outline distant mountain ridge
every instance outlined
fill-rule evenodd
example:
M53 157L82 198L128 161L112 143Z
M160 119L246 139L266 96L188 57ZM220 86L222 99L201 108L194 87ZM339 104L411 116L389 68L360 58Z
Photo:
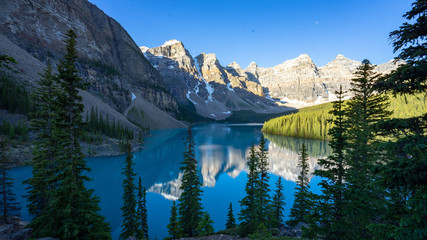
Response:
M207 54L203 53L193 57L179 40L169 40L159 47L149 48L144 46L140 47L145 56L160 73L164 77L166 86L181 104L194 104L198 114L212 118L226 117L226 113L241 110L252 110L259 113L274 112L286 110L286 108L280 108L276 104L297 107L312 105L335 100L335 92L341 84L346 91L350 86L350 79L354 77L354 72L361 62L349 59L340 54L328 64L322 67L317 67L306 53L270 68L261 68L253 61L246 69L242 69L235 61L224 67L220 64L214 53ZM380 73L388 73L404 62L392 60L386 63L376 66L376 70ZM207 103L211 101L215 103L218 110L210 104L203 104L203 100ZM246 102L250 105L238 105L240 99ZM262 110L257 108L262 106Z
M140 47L145 56L158 71L163 78L167 89L177 100L180 105L190 109L194 108L197 114L209 118L219 120L227 118L235 111L250 110L257 113L267 113L282 112L290 109L282 106L277 106L273 101L266 99L262 87L259 83L250 80L246 74L234 64L224 68L219 62L214 54L203 54L193 57L180 41L174 40L166 41L163 45L154 48Z

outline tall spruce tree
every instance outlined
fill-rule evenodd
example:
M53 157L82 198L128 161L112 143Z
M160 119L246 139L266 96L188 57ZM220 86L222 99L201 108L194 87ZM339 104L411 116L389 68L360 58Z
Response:
M123 220L122 224L122 228L120 236L120 239L126 239L130 237L136 237L138 230L138 218L136 210L137 202L135 193L136 187L134 183L134 177L137 175L134 173L133 166L134 165L131 145L128 141L126 145L127 152L125 162L122 173L125 177L123 181L123 187L124 191L122 199L123 199L123 206L121 207Z
M227 229L235 228L236 226L236 222L233 212L232 204L231 201L228 209L227 217L226 228Z
M247 179L248 177L245 188L246 196L240 201L241 209L239 215L240 224L239 226L241 234L245 236L254 232L257 225L258 216L257 205L257 194L256 192L257 188L257 184L259 180L258 167L258 157L255 150L255 146L252 145L250 149L250 154L248 160L246 164L248 168Z
M179 223L181 232L181 236L185 236L192 237L197 235L196 230L198 224L201 220L203 214L202 210L203 208L201 202L202 188L202 183L199 176L197 166L197 161L195 157L195 145L191 129L189 125L187 133L186 148L184 154L184 158L182 162L181 171L183 171L182 183L180 187L182 193L179 199Z
M275 228L279 228L283 223L283 214L285 203L285 197L283 191L284 190L281 177L280 176L276 184L275 195L274 193L272 204L271 223L271 227Z
M298 177L295 195L295 200L293 205L291 209L290 218L286 223L290 226L294 226L300 222L305 222L305 216L308 215L310 206L310 198L308 174L309 169L307 147L302 143L301 151L299 155L299 161L298 166L300 169L300 173Z
M8 146L5 140L0 139L0 212L3 222L7 224L10 223L10 217L15 216L20 214L20 208L15 195L12 190L13 186L13 179L9 177L8 171L10 163L11 163L9 158L7 154Z
M389 239L425 239L427 235L426 227L427 223L427 198L427 188L425 182L427 178L427 112L419 116L405 119L391 119L380 125L383 134L391 140L382 145L387 153L387 163L379 167L376 184L386 191L386 210L382 212L381 219L370 226L376 238ZM409 21L402 24L399 29L390 33L395 52L401 51L397 58L405 60L406 64L401 65L394 71L377 82L377 88L382 92L387 92L397 95L412 95L418 93L427 94L427 55L425 26L427 26L427 2L423 0L413 1L412 9L402 16Z
M142 187L141 177L139 177L138 185L138 189L137 210L136 214L137 214L138 227L137 234L137 239L149 239L148 232L147 209L146 202L146 189Z
M178 213L178 212L175 200L172 204L170 216L169 223L167 226L170 239L175 240L179 237L180 232L179 230Z
M51 192L52 195L47 208L47 215L49 216L43 226L44 228L43 232L48 233L52 237L63 239L111 239L109 226L104 221L104 217L98 213L100 209L98 205L99 201L98 197L94 196L93 191L86 188L85 184L89 179L83 172L89 171L80 148L80 140L83 134L82 114L83 110L82 99L78 94L79 89L84 89L86 85L77 74L78 73L75 63L77 59L77 54L75 49L76 43L76 35L73 30L69 30L66 36L66 53L58 65L58 77L55 79L58 86L58 92L55 103L55 116L53 132L53 138L56 142L57 150L60 154L56 156L57 162L55 166L57 186Z
M262 134L258 149L257 155L258 159L258 171L259 176L258 181L256 184L256 198L258 202L257 204L257 209L258 213L257 214L258 218L257 220L258 224L264 224L264 226L268 226L269 220L268 215L269 217L270 204L271 202L269 194L270 189L269 185L268 164L269 166L268 159L268 150L266 149L264 136Z
M33 93L33 99L35 106L35 111L31 123L32 130L37 133L34 143L33 156L32 177L24 182L28 185L27 189L28 193L27 198L27 207L30 214L33 218L29 226L33 229L32 236L37 237L47 236L49 233L43 233L44 228L43 225L48 217L46 209L51 198L51 193L57 185L55 182L55 168L57 152L56 151L56 141L54 141L53 133L54 129L56 116L55 105L58 93L58 89L55 83L55 75L53 74L51 65L49 64L38 82L38 86Z
M345 113L342 86L340 86L340 90L336 92L337 100L333 102L333 109L329 112L334 117L328 121L333 125L328 134L330 139L329 144L332 150L332 154L325 159L319 159L318 162L320 169L315 170L314 175L321 177L322 179L320 183L322 194L315 195L316 204L313 212L309 214L309 228L304 232L304 236L309 238L334 239L351 239L351 236L346 234L346 224L343 220L344 201L345 181L345 163L344 161L346 145L346 136Z
M367 230L367 226L374 221L379 212L379 207L383 204L377 204L382 197L382 193L377 190L371 183L375 178L373 170L377 164L376 135L378 131L377 124L382 121L392 113L386 110L388 106L387 97L376 92L374 88L374 85L380 75L373 71L374 67L369 61L365 59L355 72L356 77L351 80L351 91L354 95L350 101L348 101L346 111L347 142L346 147L346 189L345 194L346 202L344 214L344 222L348 223L346 230L348 234L355 238L364 239L371 237L371 233Z

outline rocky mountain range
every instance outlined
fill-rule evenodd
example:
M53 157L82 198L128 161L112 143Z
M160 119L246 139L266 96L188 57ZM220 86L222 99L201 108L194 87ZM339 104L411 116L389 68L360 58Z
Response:
M284 106L299 108L303 106L312 105L335 100L334 92L342 85L345 91L350 88L350 79L355 77L354 72L361 62L349 59L339 54L333 61L322 67L317 67L306 53L294 59L288 60L278 65L268 68L261 68L253 61L246 69L242 69L235 61L224 67L220 64L215 54L207 54L203 53L193 57L180 41L170 40L158 47L150 48L143 46L140 49L153 66L158 70L165 80L166 87L177 99L180 104L185 105L193 104L197 113L206 117L218 119L224 118L233 112L243 110L251 110L258 113L269 113L287 110ZM376 66L376 70L380 73L388 73L404 62L392 60L386 63Z
M102 114L109 114L111 120L118 120L135 129L139 126L154 128L172 128L186 126L179 119L185 119L185 114L190 113L217 120L225 119L238 111L251 111L255 113L277 113L307 105L320 103L334 100L334 92L341 84L347 90L354 71L360 62L348 59L341 55L323 67L317 67L307 54L269 68L259 67L254 61L244 70L235 61L226 66L221 65L216 55L203 53L193 57L180 41L171 40L158 47L138 47L126 31L120 24L94 5L85 0L15 0L13 1L0 1L0 53L14 57L18 61L16 79L29 88L36 86L36 81L48 62L54 67L65 52L65 33L70 29L74 29L77 34L77 50L79 59L76 65L82 78L89 83L88 90L80 92L87 111L94 107L98 108ZM401 62L390 62L377 66L378 71L382 73L389 72Z
M189 52L184 46L182 42L175 40L170 40L161 46L153 48L139 47L148 60L159 72L163 78L167 89L175 96L179 104L188 109L194 109L200 115L209 118L219 120L227 118L235 111L249 110L259 113L283 112L289 108L275 105L275 103L265 97L262 87L259 82L249 80L245 72L235 63L225 67L221 66L215 54L201 54L195 57L191 56Z

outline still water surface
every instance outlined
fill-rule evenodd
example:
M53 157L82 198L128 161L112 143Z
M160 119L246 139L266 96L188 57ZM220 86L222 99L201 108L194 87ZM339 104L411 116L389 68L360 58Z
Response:
M204 208L208 211L214 222L215 231L221 230L225 228L227 209L231 201L236 219L240 209L239 202L244 196L244 189L246 181L246 161L251 145L256 145L260 142L262 125L234 124L205 124L203 125L194 125L192 129L196 145L196 156L203 181L203 192L202 200ZM172 129L170 130L151 130L151 136L145 139L144 148L135 153L135 164L134 169L138 177L142 178L143 185L148 189L147 198L149 233L150 239L162 239L167 236L167 227L172 202L179 197L180 192L179 188L182 175L179 170L182 159L186 134L186 129ZM273 190L279 176L284 178L284 194L286 198L285 215L287 219L294 200L293 194L298 173L298 152L303 142L308 146L310 172L317 168L317 159L325 157L328 153L329 147L325 141L303 139L286 137L264 134L266 139L269 152L270 185ZM122 188L123 177L121 173L125 157L123 156L86 158L88 165L91 169L87 176L94 179L87 184L88 188L93 188L100 199L101 214L105 216L111 227L114 240L119 238L121 224ZM31 167L26 166L10 169L10 175L14 178L15 186L14 190L23 206L25 205L25 186L21 183L31 175ZM317 185L320 179L313 177L310 184L313 191L319 192ZM27 210L23 207L21 215L24 220L30 220Z

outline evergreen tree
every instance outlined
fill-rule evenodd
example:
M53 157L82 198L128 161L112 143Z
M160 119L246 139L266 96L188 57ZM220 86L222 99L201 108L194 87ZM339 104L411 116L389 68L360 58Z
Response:
M131 144L127 141L127 153L125 161L125 165L123 169L122 173L125 177L123 181L123 187L124 191L123 196L123 205L121 209L123 218L122 226L122 230L120 235L120 239L126 239L130 237L136 237L138 230L138 218L136 210L137 204L135 193L136 187L134 183L134 178L136 175L133 170L133 166L134 164L133 160L133 156L131 152Z
M137 235L137 239L147 239L149 238L148 233L147 210L146 203L146 189L142 187L141 178L142 177L139 177L138 187L138 191L137 212L138 225Z
M300 169L300 173L298 177L295 195L295 200L293 205L291 209L290 218L286 223L291 226L294 226L300 222L305 222L305 216L309 213L310 203L310 197L308 175L309 168L308 163L308 155L306 146L302 143L301 151L299 157L299 161L298 166Z
M333 102L333 109L329 112L333 115L333 119L329 120L334 125L329 132L329 144L332 150L332 154L326 159L319 159L318 162L320 169L315 170L314 174L322 178L320 185L322 190L322 194L315 195L316 203L314 210L309 216L309 228L304 233L305 236L311 238L336 239L351 239L351 236L346 234L346 224L343 220L344 201L343 194L345 187L345 167L344 160L346 145L346 138L345 133L346 129L345 122L345 115L342 86L340 86L340 91L336 92L338 100Z
M175 201L174 201L171 208L171 213L170 215L169 224L167 225L169 236L172 240L176 240L179 235L180 231L179 230L179 225L177 215L178 214L177 207Z
M111 239L109 226L104 222L104 218L98 213L100 209L98 205L99 201L98 197L94 196L93 191L86 188L85 183L90 179L83 173L89 170L87 166L80 148L80 140L83 135L82 113L83 111L82 99L78 94L79 89L84 89L85 85L82 80L77 74L77 69L75 65L77 58L77 54L75 49L76 41L76 35L73 30L69 30L65 41L66 45L66 53L63 59L58 63L58 76L55 80L59 90L55 102L55 114L53 138L56 143L58 153L56 157L57 163L55 164L56 178L58 185L51 193L52 195L47 208L47 216L43 232L48 233L50 237L65 239Z
M391 119L380 125L383 134L392 139L381 146L388 152L385 158L389 161L379 167L376 184L386 191L386 210L382 212L381 219L369 227L374 233L376 238L389 239L425 239L427 235L426 227L427 223L427 198L427 190L425 182L427 178L427 130L427 112L419 116L405 119L401 118ZM416 0L412 5L412 9L402 16L412 23L404 22L399 29L390 33L394 48L394 52L400 51L398 58L404 59L407 63L400 66L394 71L376 83L379 91L402 95L408 99L415 94L420 93L426 96L427 88L427 50L425 40L427 34L425 30L427 23L427 2L423 0ZM403 106L404 110L409 108L411 102L407 100L407 106Z
M371 183L375 177L373 171L374 167L378 164L377 160L376 142L377 124L382 121L392 113L386 110L388 106L387 97L384 95L377 94L373 86L380 75L373 71L374 68L366 58L354 73L356 77L351 80L352 92L354 96L347 104L346 115L346 124L347 129L346 133L348 141L346 145L346 189L345 193L346 203L344 214L344 222L348 223L347 233L356 238L362 239L369 238L370 234L366 227L379 215L378 208L381 204L377 204L382 194L378 190L373 188Z
M248 179L245 188L246 196L240 201L241 209L239 214L240 226L239 226L241 233L245 236L249 234L254 232L256 227L258 226L257 222L258 218L257 213L257 200L256 196L257 182L259 181L258 166L258 158L253 144L250 149L250 154L248 160L246 164L248 167L248 173L247 175Z
M427 52L425 40L427 35L425 29L427 22L426 14L427 10L427 4L425 0L417 0L412 4L413 8L402 16L413 23L404 22L399 28L400 29L391 32L390 37L394 46L393 53L400 52L397 58L405 60L406 64L401 65L394 71L385 78L380 81L378 85L382 90L390 91L395 94L412 94L417 92L424 93L427 91L427 60L426 55Z
M51 193L57 185L55 180L56 176L55 168L57 152L55 151L57 146L53 136L54 127L56 118L55 103L58 91L55 81L55 76L52 72L51 65L48 65L42 77L38 82L38 86L33 93L33 98L36 110L33 115L31 122L32 130L37 133L36 139L34 141L32 177L25 182L28 186L27 204L28 210L33 219L29 226L33 229L32 236L37 237L48 236L49 232L42 232L46 230L43 226L49 217L46 208L51 199Z
M227 229L235 228L236 226L236 222L234 216L232 206L232 204L231 201L228 209L227 217L226 228Z
M276 188L272 203L271 225L271 226L275 228L279 228L283 223L283 214L285 202L285 195L284 197L283 190L282 179L280 176L276 184Z
M10 217L13 216L19 215L20 209L18 202L16 200L16 195L12 192L13 184L13 179L9 177L8 170L10 161L7 155L8 146L4 139L0 139L0 212L2 219L4 223L9 223Z
M202 211L201 196L203 191L201 190L202 184L198 173L197 166L197 161L195 157L195 145L191 130L191 126L190 125L187 132L186 149L184 153L184 158L182 162L181 171L183 171L182 183L180 189L183 191L179 199L179 223L182 236L192 237L197 235L195 231L198 225L201 220L203 212Z
M262 223L266 226L268 226L269 221L268 217L270 208L269 184L268 165L269 165L268 160L268 150L266 149L264 136L262 134L257 154L258 158L258 169L259 179L256 185L256 190L257 208L258 224Z
M205 236L210 235L214 233L214 229L212 225L213 223L213 221L207 211L203 214L203 216L197 227L196 231L198 234L198 236Z

